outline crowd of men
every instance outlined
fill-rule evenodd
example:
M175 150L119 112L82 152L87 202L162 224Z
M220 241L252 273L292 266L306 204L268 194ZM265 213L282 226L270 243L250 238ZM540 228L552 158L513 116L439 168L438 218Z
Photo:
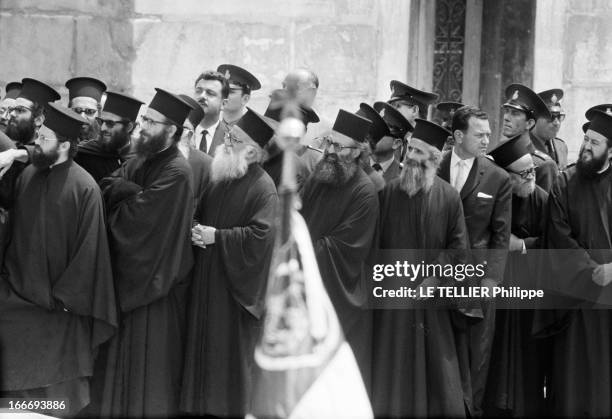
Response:
M284 153L275 131L287 112L300 118L307 129L296 154L290 154L301 199L301 212L309 229L322 278L358 364L376 416L612 416L612 311L589 309L612 280L612 105L597 105L587 111L578 161L568 165L566 142L556 137L565 116L560 88L537 93L519 83L506 87L500 145L491 151L489 115L474 105L437 101L439 96L393 80L389 100L359 105L355 112L340 110L332 123L313 110L319 84L317 76L308 69L292 70L272 93L264 115L248 107L251 92L263 88L255 76L239 66L226 64L197 76L192 94L176 94L157 88L149 105L124 93L108 91L104 82L88 76L67 80L69 99L64 107L55 88L32 78L7 84L0 106L0 387L0 398L69 399L68 409L51 411L59 416L132 417L191 415L242 417L248 413L253 389L254 349L262 328L264 300L273 247ZM512 273L527 277L534 274L520 257L536 249L572 249L571 256L552 262L577 297L567 310L496 310L496 300L483 300L477 309L462 307L433 309L369 310L367 285L362 274L362 262L377 249L431 249L432 262L445 250L466 250L474 263L486 262L486 274L477 286L493 289ZM449 279L430 276L418 285L422 288L442 286Z

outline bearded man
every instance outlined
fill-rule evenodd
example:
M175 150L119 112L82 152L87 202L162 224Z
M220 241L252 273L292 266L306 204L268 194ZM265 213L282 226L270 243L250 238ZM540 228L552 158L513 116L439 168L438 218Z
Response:
M385 417L418 417L422 416L461 417L465 415L462 386L461 371L455 345L451 309L440 309L378 310L374 312L374 356L373 403L375 415ZM467 232L459 193L451 186L436 175L441 159L441 150L451 132L429 121L416 118L416 125L408 147L400 177L388 183L381 195L380 249L431 249L438 254L428 252L428 262L446 263L441 259L456 256L450 253L443 254L442 249L465 250L468 246ZM440 285L443 279L433 276L424 279L419 287L434 287Z
M106 362L101 409L95 416L143 417L154 416L171 416L177 414L183 360L184 318L187 291L193 259L189 234L193 217L193 197L193 177L188 163L177 148L184 121L193 108L179 97L157 88L157 92L143 117L140 138L135 147L136 156L125 163L113 177L105 178L100 182L107 209L110 247L118 299L121 311L121 327L119 333L110 341Z
M195 215L196 224L192 230L192 241L196 248L192 290L188 308L186 353L181 396L181 411L201 415L212 415L222 417L243 417L249 409L252 391L251 385L256 340L262 327L261 320L265 292L274 239L274 217L278 203L276 188L272 180L261 167L262 148L275 132L260 115L249 109L247 113L231 128L222 145L216 148L211 168L211 182L200 202Z
M612 174L610 163L612 156L612 116L594 109L586 116L591 121L585 134L576 165L570 167L560 175L549 196L546 243L550 249L572 249L556 252L562 253L552 260L553 277L563 293L574 298L573 305L581 304L566 314L558 333L554 335L552 360L554 376L549 391L551 411L545 413L553 416L584 417L609 417L612 413L612 404L609 396L612 392L611 353L609 349L612 326L612 313L607 309L592 309L594 302L603 302L608 309L612 300L610 285L612 281L612 224L609 216L612 212L611 192Z
M550 358L547 346L548 339L536 339L532 334L532 326L534 322L534 310L513 307L509 309L497 310L495 331L491 356L491 363L485 396L485 416L523 417L540 416L544 414L544 386L550 387L550 375L545 379L547 365ZM528 138L520 135L504 143L490 153L496 163L508 172L512 186L512 205L511 232L509 244L509 253L504 275L506 287L518 286L525 289L538 287L538 269L541 253L534 253L530 250L541 248L546 220L546 206L548 194L536 184L535 167Z
M94 139L79 143L78 149L75 161L87 170L97 182L108 176L120 167L122 163L130 157L130 141L131 135L134 130L138 113L143 102L139 100L123 94L108 91L106 95L106 100L104 106L96 120L100 130L99 135Z
M324 152L323 157L317 164L312 175L303 187L302 196L303 207L301 211L310 231L319 268L327 291L338 316L348 342L353 350L367 389L371 374L371 315L366 309L368 291L361 273L361 265L371 250L378 217L378 197L373 183L357 162L364 148L372 121L340 109L333 126L332 134L323 141Z
M20 82L9 82L5 87L5 95L0 102L0 132L5 133L8 123L10 110L15 106L15 101L21 90L22 86Z
M12 238L7 254L0 286L0 397L45 398L50 400L67 399L66 409L56 409L52 415L74 415L90 402L89 378L93 375L94 359L100 346L117 330L115 297L102 200L98 186L88 173L72 161L83 119L68 109L49 103L44 124L40 129L32 157L32 164L23 171L17 182L17 196L12 218Z
M106 86L102 81L89 77L78 77L68 80L65 84L69 94L69 108L84 118L87 122L82 128L79 138L80 142L98 138L100 128L96 118L99 116L100 103L103 94L106 90Z

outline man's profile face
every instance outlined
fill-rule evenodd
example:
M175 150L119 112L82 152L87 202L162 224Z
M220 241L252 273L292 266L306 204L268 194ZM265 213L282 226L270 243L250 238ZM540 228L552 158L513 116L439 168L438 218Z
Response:
M419 106L410 102L402 100L395 100L390 103L391 107L392 106L406 118L410 123L413 127L415 125L415 121L419 116Z
M32 110L34 105L33 102L23 98L17 98L14 106L11 112L9 112L9 118L6 130L5 132L12 140L26 144L30 143L34 138L36 131L36 122Z
M139 140L136 144L136 152L139 156L147 158L156 153L161 151L166 147L171 132L169 132L171 125L167 120L164 115L153 109L149 108L146 113L142 118L140 134Z
M462 151L473 157L485 155L489 144L491 132L488 120L474 117L469 117L467 131L464 133L460 131L461 134L454 133L456 143L456 147L461 147Z
M431 154L428 148L428 144L421 140L416 138L412 138L409 143L406 151L405 162L407 164L417 166L431 158Z
M512 138L525 132L529 129L527 116L525 112L514 108L505 106L503 109L503 123L502 134L508 138Z
M9 118L9 108L16 106L15 105L15 99L9 98L4 98L0 103L0 131L4 132L8 124Z
M218 115L221 110L223 104L222 91L222 85L220 81L216 80L212 80L200 79L195 86L194 98L200 105L206 115Z
M32 164L39 169L44 169L49 167L57 161L59 157L59 141L55 133L51 130L43 126L42 125L37 138L34 142L35 145L32 157Z
M239 86L230 82L230 90L227 98L224 105L223 110L231 112L237 112L244 107L249 100L250 96L243 93L243 89Z
M596 172L603 168L606 162L609 158L609 152L608 143L606 137L596 131L590 130L586 131L580 151L578 164L588 168L592 171Z
M533 129L534 134L538 137L543 139L548 140L552 139L556 137L559 131L561 125L560 116L556 115L551 119L543 117L538 118L535 125Z

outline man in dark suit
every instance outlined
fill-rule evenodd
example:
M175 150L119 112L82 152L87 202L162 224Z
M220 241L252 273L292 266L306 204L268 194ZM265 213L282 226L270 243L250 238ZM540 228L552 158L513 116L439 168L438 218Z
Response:
M205 115L200 124L196 127L194 135L195 148L214 156L214 150L224 142L224 137L227 130L224 123L221 118L221 110L228 97L230 90L228 79L221 73L214 71L206 71L198 76L194 85L194 99L199 103L203 110Z
M491 133L487 114L476 107L466 106L454 112L452 123L452 130L454 142L453 149L443 156L439 170L439 176L448 182L460 192L474 265L486 261L487 269L486 275L478 286L489 288L489 295L492 295L492 288L502 283L505 261L505 254L509 246L511 205L511 183L507 173L485 157ZM492 301L482 301L482 320L471 324L458 332L458 345L462 355L470 360L470 383L464 382L464 396L469 414L478 416L482 414L481 406L484 393L495 323L495 308Z

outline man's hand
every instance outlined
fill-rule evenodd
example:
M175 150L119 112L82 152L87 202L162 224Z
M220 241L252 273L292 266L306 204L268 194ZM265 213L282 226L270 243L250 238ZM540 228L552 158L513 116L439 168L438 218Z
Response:
M512 252L522 252L524 247L524 241L513 234L510 235L509 250Z
M485 297L486 300L492 300L493 298L494 292L494 287L498 287L498 283L493 280L494 279L488 278L483 278L481 282L481 287L486 288L488 288L488 296L490 297Z
M428 288L437 288L440 284L440 279L432 276L424 279L419 285L416 289L416 295L415 299L420 301L421 300L425 300L429 298Z
M602 287L606 286L612 282L612 262L607 264L600 265L593 271L592 278L593 282Z
M216 230L214 227L201 225L202 224L197 224L192 227L192 242L193 244L202 248L206 248L207 246L215 243L215 234Z
M27 154L26 150L20 149L10 149L0 153L0 177L1 179L4 175L10 168L17 157L21 154Z

